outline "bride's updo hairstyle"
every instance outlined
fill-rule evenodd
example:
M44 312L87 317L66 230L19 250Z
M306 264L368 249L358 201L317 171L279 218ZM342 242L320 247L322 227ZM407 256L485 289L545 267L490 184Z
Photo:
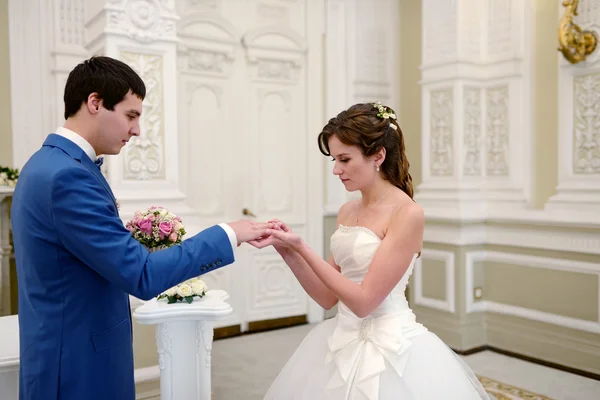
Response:
M386 149L385 161L380 165L382 177L405 192L413 200L413 189L412 178L409 172L409 162L406 156L404 140L401 130L397 122L395 113L391 108L384 106L379 103L367 103L354 105L329 120L318 137L319 148L322 154L330 157L329 140L335 135L343 144L358 146L365 157L373 156L382 148Z

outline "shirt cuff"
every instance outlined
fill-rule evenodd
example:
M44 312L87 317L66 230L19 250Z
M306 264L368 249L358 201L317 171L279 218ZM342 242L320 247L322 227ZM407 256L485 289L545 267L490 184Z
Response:
M220 223L219 225L226 233L229 238L232 248L232 252L233 250L234 252L237 247L238 242L237 241L237 237L235 233L232 228L228 225L224 223Z

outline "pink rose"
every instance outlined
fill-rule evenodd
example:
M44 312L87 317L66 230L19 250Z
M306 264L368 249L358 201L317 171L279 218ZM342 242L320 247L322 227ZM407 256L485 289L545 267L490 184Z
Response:
M176 242L178 237L177 233L176 232L172 232L169 237L169 240L172 242Z
M174 230L178 231L179 230L183 228L183 224L179 221L176 221L174 226Z
M145 219L141 221L140 221L139 225L138 225L141 231L147 233L147 234L151 234L152 232L152 221L149 220L149 219Z
M172 227L171 223L167 222L161 222L159 225L159 231L162 235L166 236L170 235L172 231Z

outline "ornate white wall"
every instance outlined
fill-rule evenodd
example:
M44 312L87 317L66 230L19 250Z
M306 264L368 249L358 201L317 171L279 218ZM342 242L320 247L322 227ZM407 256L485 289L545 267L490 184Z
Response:
M548 200L546 209L553 212L571 213L575 210L596 214L600 203L600 52L598 47L583 63L571 64L560 55L558 62L559 66L559 149L559 165L557 194ZM600 40L600 0L585 0L580 2L576 21L583 31L593 31ZM559 2L560 15L564 14L563 2Z

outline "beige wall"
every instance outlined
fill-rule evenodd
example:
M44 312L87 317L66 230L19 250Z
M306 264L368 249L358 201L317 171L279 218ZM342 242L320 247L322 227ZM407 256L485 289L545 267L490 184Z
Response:
M400 1L400 102L399 106L392 106L399 108L399 123L405 139L406 152L410 163L410 171L415 189L421 182L421 152L421 118L421 87L419 83L421 76L420 68L421 56L421 14L422 4L421 0L412 0L410 1Z
M0 166L4 166L13 167L12 150L11 116L10 101L10 79L9 56L8 25L8 0L0 0Z
M536 157L535 166L536 171L534 180L535 188L533 192L533 206L541 209L550 196L554 194L557 183L558 153L558 95L557 34L559 15L559 10L555 1L541 0L535 0L535 34L534 113Z

